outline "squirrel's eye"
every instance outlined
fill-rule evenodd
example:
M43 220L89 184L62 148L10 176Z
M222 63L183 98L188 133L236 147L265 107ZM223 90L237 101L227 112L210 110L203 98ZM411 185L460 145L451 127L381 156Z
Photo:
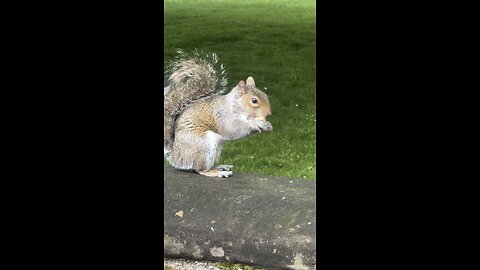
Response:
M252 98L252 102L253 104L257 104L258 102L259 101L255 98Z

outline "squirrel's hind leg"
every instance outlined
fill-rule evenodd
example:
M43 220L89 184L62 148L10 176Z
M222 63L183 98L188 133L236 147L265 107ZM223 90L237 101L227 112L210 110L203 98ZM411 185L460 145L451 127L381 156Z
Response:
M233 173L232 168L235 166L231 165L218 165L213 169L206 171L198 171L199 174L211 177L217 177L226 178L230 177Z
M233 173L232 171L227 171L215 169L211 169L213 170L203 171L198 171L199 174L210 177L215 177L226 178L230 177Z
M228 178L233 174L232 170L233 166L229 165L222 165L214 167L213 166L218 160L220 156L221 150L221 136L216 133L211 131L207 131L204 137L205 152L206 154L204 158L199 163L198 161L196 170L199 174L204 175L209 177L213 177Z

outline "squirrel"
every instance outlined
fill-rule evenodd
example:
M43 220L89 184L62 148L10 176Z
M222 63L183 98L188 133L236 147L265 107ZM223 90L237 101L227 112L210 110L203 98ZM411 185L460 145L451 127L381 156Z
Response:
M266 120L271 114L271 106L267 95L256 87L254 79L249 76L245 83L242 79L229 93L225 94L227 83L226 71L215 53L206 53L195 50L190 54L179 49L174 60L167 65L165 70L164 93L164 154L169 164L178 170L193 171L205 176L227 178L233 174L232 165L221 165L214 167L220 156L224 141L242 138L255 133L265 131L272 131L272 124Z

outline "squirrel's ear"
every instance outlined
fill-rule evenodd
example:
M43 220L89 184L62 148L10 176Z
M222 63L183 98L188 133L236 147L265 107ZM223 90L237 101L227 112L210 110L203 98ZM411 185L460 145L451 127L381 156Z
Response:
M246 87L245 86L245 83L242 79L238 84L237 87L242 88Z
M251 76L247 78L246 85L250 87L256 87L255 84L255 80L254 82L253 76L252 78Z
M242 79L238 84L236 88L236 94L239 98L241 96L245 93L245 83Z

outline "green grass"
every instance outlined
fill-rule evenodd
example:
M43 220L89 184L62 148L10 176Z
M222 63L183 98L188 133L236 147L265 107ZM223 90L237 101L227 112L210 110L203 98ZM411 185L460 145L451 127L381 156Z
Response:
M296 1L284 0L273 1L263 0L248 0L244 1L228 0L193 0L189 1L173 0L165 0L164 18L164 55L166 60L172 59L177 48L188 50L196 49L216 52L227 69L230 89L249 76L253 76L258 88L265 91L269 96L272 107L272 115L269 119L273 126L273 132L259 134L239 140L227 142L222 153L220 163L235 165L235 171L316 179L316 106L315 102L316 92L316 68L315 64L316 54L316 32L315 1L311 0Z

